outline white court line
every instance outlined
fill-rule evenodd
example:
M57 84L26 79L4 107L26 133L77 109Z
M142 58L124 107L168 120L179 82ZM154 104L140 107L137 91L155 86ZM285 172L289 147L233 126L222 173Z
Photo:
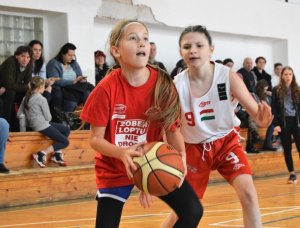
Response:
M262 217L270 215L279 214L285 212L296 210L300 209L300 206L296 206L298 207L285 207L290 209L283 210L267 213L261 214L261 218ZM226 225L224 225L224 224L232 222L239 221L243 220L243 218L239 218L239 219L228 220L226 221L210 224L208 225L215 226L229 226L228 224ZM235 227L242 227L244 226L238 225L229 225ZM278 207L281 208L283 207ZM264 208L259 208L262 209ZM267 208L270 209L272 208ZM278 208L277 206L276 208ZM274 207L273 208L274 210Z
M49 221L43 222L29 223L25 223L6 225L0 225L0 228L5 227L16 227L32 225L46 224L61 223L67 222L88 221L92 221L96 219L94 218L87 218L83 219L73 219L65 220ZM124 222L128 223L130 222L125 220L127 219L140 218L146 217L163 216L168 214L171 212L166 212L166 213L146 214L134 215L126 216L122 216L122 222ZM294 206L292 207L273 207L259 208L262 209L266 210L275 209L279 209L288 208L285 210L283 210L275 212L270 213L262 214L262 216L273 215L271 214L276 214L288 211L296 210L300 209L300 206ZM229 220L217 223L209 224L212 226L228 226L228 223L227 225L223 225L223 224L235 221L239 221L243 219L241 218L239 219ZM210 210L204 212L206 213L227 212L230 211L241 211L241 209L229 209L225 210ZM231 225L229 226L236 227L241 227L241 225Z

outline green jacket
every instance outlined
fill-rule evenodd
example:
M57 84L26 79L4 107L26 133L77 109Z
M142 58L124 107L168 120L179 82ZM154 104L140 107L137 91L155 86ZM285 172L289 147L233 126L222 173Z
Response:
M30 62L22 73L20 70L20 66L17 60L14 56L10 56L1 64L0 69L0 87L3 87L7 89L14 90L18 93L25 93L29 87L28 88L28 83L29 83L32 77L32 65Z

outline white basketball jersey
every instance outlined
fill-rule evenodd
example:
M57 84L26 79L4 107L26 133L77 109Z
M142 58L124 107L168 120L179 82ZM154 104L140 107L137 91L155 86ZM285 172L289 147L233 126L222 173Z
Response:
M183 126L181 130L185 138L185 142L194 144L210 142L223 137L230 133L234 127L240 125L240 121L236 116L234 112L237 103L232 100L230 92L229 72L229 68L217 63L215 63L212 85L207 93L201 97L193 97L191 93L189 78L187 69L182 72L175 77L174 81L179 94L182 112L182 122Z

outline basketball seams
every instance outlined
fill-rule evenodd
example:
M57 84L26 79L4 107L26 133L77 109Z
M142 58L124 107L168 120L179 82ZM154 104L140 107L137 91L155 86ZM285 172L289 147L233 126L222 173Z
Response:
M133 172L134 178L134 182L136 182L138 187L142 189L145 193L150 194L152 193L157 196L164 195L174 190L174 189L183 178L183 172L182 167L178 166L176 168L176 164L181 158L180 154L170 145L163 142L151 142L153 143L146 144L143 148L144 155L141 157L137 157L133 158L133 160L138 168L138 169ZM168 178L168 181L164 182L166 180L163 178ZM171 160L168 159L169 156ZM171 163L176 162L173 164ZM151 185L154 184L154 186Z

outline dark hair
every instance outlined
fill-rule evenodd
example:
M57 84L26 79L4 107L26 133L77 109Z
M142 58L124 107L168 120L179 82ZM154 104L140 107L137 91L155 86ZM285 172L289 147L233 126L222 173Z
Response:
M209 45L212 45L212 39L210 35L205 26L197 25L193 26L189 26L184 29L180 36L179 41L179 46L180 46L182 38L184 38L182 37L188 33L195 32L197 32L205 35L209 43Z
M223 65L225 65L230 62L234 64L233 60L231 58L227 58L223 60Z
M223 61L219 59L215 60L216 64L217 63L223 64Z
M155 42L150 42L149 41L150 45L155 45Z
M283 73L287 70L291 70L293 74L293 76L292 81L290 86L291 90L292 97L293 101L297 104L300 104L300 89L296 81L296 77L293 70L290 66L286 66L282 69L281 73L281 77L279 85L276 88L279 101L279 103L284 104L284 100L287 93L287 88L282 78Z
M34 90L38 88L42 85L45 84L45 80L39 76L35 76L37 77L33 77L30 81L30 87L27 91L24 99L24 105L25 109L28 109L29 108L28 104L30 99L33 94Z
M38 74L40 71L44 63L43 53L42 52L40 58L34 61L34 67L33 72L34 74ZM29 45L32 49L34 45L39 44L41 47L43 51L43 44L38 40L33 40L31 41L30 41L28 45Z
M261 101L266 101L267 97L267 96L264 89L265 87L269 87L269 85L267 81L268 80L262 79L258 81L256 87L256 91L257 95Z
M66 55L64 54L68 53L69 50L74 50L74 51L76 50L76 46L74 44L70 43L65 43L67 44L64 44L61 48L59 52L56 56L55 59L62 63L63 63L63 59L62 55Z
M278 67L279 66L283 66L282 63L275 63L274 65L274 69Z
M259 56L259 58L258 56L255 60L256 65L260 59L262 59L266 62L265 63L267 62L265 58L263 56Z
M28 53L31 59L32 59L33 52L32 51L31 47L29 46L19 46L14 53L14 57L15 56L19 55L23 53Z

